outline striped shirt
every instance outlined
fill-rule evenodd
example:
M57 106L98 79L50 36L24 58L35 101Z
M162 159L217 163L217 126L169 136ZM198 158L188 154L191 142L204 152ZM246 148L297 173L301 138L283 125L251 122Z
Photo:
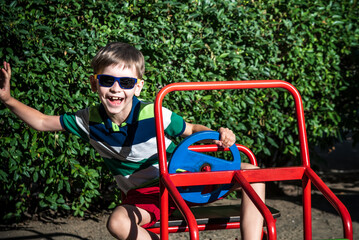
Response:
M62 115L60 119L63 128L89 142L98 152L114 176L118 186L126 194L128 190L148 185L158 180L159 175L156 137L154 113L154 104L140 101L134 96L131 111L126 121L120 126L112 122L107 115L103 105L101 104L81 110L75 113L70 113ZM175 148L175 144L168 138L181 135L185 129L185 123L183 118L167 109L163 107L163 118L165 133L166 151L170 154Z

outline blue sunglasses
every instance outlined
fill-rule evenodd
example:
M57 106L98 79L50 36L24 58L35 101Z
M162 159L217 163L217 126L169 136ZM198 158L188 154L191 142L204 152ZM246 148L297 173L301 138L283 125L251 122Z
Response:
M136 78L128 77L115 77L110 75L100 74L94 74L95 78L99 80L99 85L103 87L112 87L116 81L118 82L120 87L123 89L132 89L135 85L137 83L137 79Z

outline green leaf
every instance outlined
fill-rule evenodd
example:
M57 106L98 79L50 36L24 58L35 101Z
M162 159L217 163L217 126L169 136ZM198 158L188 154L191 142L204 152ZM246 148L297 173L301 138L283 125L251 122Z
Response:
M46 54L44 53L42 53L42 57L44 61L48 64L50 63L50 61Z
M69 211L70 210L72 209L66 204L62 204L61 207L62 208Z
M115 202L111 202L111 203L108 207L108 209L113 209L118 206L117 205Z
M271 137L267 136L267 139L269 143L273 146L277 148L279 148L278 144L274 141Z
M38 181L38 172L35 172L33 175L33 181L36 182Z

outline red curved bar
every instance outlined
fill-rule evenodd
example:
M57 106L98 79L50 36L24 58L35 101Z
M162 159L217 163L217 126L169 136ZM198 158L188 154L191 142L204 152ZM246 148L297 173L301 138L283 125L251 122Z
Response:
M199 238L199 232L196 220L188 206L181 196L176 187L172 182L170 179L168 174L166 174L161 177L161 179L163 183L167 188L173 198L173 200L184 217L189 227L190 237L190 239L198 240Z
M198 152L210 152L225 151L229 151L229 148L222 148L217 145L194 145L187 148L190 150ZM251 164L258 166L258 163L254 154L250 149L242 145L238 144L236 144L237 147L239 151L243 152L248 158Z
M303 106L300 94L294 86L287 82L280 80L254 80L250 81L235 81L213 82L190 82L172 83L163 88L158 94L155 101L156 130L157 134L160 173L167 173L167 160L165 152L164 131L162 119L163 119L162 108L162 103L165 96L172 91L182 91L205 90L235 89L271 88L282 88L288 90L294 98L298 123L299 138L301 145L301 153L302 165L306 167L310 166L308 146L305 125Z
M350 240L353 240L353 232L352 221L349 213L347 209L344 205L336 196L326 185L319 177L311 168L307 168L305 172L305 173L313 183L318 189L320 191L336 210L340 215L343 223L344 237Z
M268 235L268 239L271 240L276 240L277 235L276 232L275 221L271 213L264 203L250 185L249 183L241 173L240 171L235 171L234 176L234 177L241 186L253 203L261 213L265 220L267 225Z
M238 144L236 144L237 148L247 156L249 160L252 165L258 166L258 163L256 158L253 152L248 148L242 145Z

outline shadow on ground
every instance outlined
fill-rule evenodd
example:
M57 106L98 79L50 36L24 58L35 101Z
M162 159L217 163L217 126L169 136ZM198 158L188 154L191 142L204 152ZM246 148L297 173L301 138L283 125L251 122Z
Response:
M3 240L3 239L10 240L37 240L42 239L47 240L60 239L67 238L83 240L88 240L88 238L83 238L83 237L68 233L61 232L57 232L45 234L39 231L34 230L30 230L26 228L21 228L11 229L11 228L7 230L12 230L21 231L25 233L18 233L22 235L23 236L1 236L1 232L0 235L0 239Z

